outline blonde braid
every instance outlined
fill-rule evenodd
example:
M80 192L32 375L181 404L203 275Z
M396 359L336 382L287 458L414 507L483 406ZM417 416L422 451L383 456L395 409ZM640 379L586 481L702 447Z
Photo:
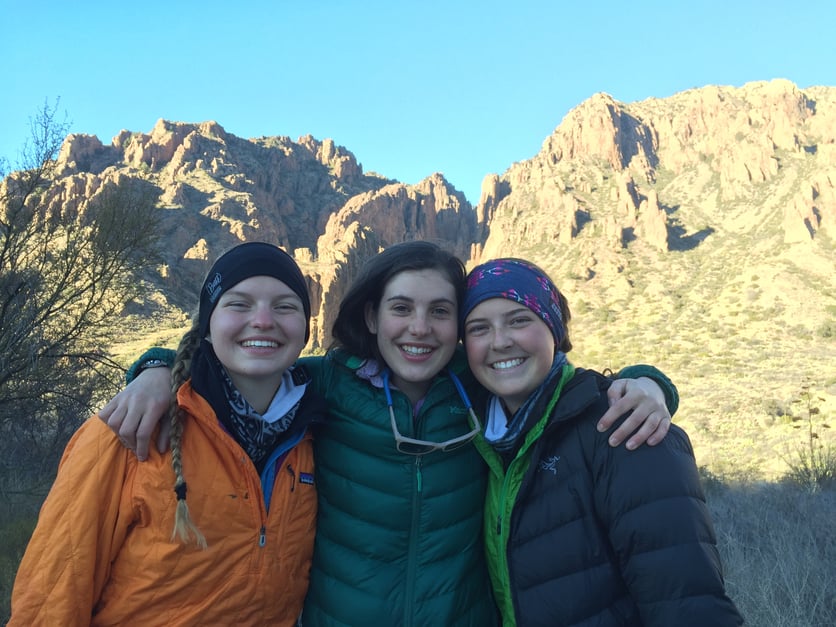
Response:
M171 539L178 538L187 544L193 537L198 546L202 549L207 548L207 543L203 535L191 519L186 501L186 482L182 471L181 446L183 431L183 423L187 415L176 401L178 390L188 378L191 366L192 357L200 342L196 317L191 328L182 338L176 354L171 376L173 401L170 407L169 416L171 425L170 440L171 446L172 466L175 476L175 485L174 490L177 496L177 504L175 514L175 521Z

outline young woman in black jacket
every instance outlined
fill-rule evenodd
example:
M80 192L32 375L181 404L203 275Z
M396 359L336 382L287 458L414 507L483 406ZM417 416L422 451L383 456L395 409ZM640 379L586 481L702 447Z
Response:
M662 443L630 452L605 445L606 435L596 429L597 419L606 408L610 379L592 371L573 368L565 356L571 348L567 328L570 316L567 302L542 269L518 259L500 259L480 265L471 272L460 316L469 365L477 380L493 394L485 407L476 407L486 427L476 444L491 469L484 526L488 563L495 594L505 626L594 626L655 625L661 627L718 627L742 624L742 618L725 592L715 535L702 491L690 442L684 431L674 425Z

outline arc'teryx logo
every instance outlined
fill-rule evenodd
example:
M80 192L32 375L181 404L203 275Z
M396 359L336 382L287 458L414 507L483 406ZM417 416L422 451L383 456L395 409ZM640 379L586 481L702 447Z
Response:
M551 472L555 475L557 475L557 464L560 459L560 456L553 456L546 458L542 459L539 463L539 469L543 471L547 471Z

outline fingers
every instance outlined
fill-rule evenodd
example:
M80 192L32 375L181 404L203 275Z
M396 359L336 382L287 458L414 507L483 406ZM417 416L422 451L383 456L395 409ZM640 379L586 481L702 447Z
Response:
M115 399L111 399L108 403L97 412L98 417L107 424L110 417L117 406L114 402Z
M608 443L614 447L620 445L627 437L626 449L633 450L645 443L655 445L662 441L667 434L671 423L671 417L664 403L664 395L656 383L649 379L642 379L637 380L627 379L614 381L607 393L611 407L599 421L597 427L599 431L604 432L619 418L626 415L624 420L608 439Z
M670 424L670 417L667 412L657 411L647 416L636 432L630 435L631 431L625 431L624 437L630 436L625 446L629 450L634 450L646 443L650 445L654 445L661 441L664 437ZM650 441L652 435L654 439Z
M630 388L630 394L625 382L617 380L613 384L608 392L610 407L597 424L598 431L603 432L612 427L617 420L629 412L633 412L626 422L631 429L625 434L623 425L611 436L610 441L611 445L618 446L624 437L636 429L647 416L647 412L635 412L648 400L637 387ZM617 391L612 392L614 386Z
M624 396L627 390L627 386L631 379L616 379L611 384L607 392L609 403L611 406Z
M157 441L157 446L160 453L164 453L168 450L170 442L170 438L171 424L170 420L163 420L160 426L160 429Z
M661 442L667 435L672 423L672 418L669 413L665 412L656 430L647 438L646 443L651 446L653 446Z
M625 396L627 380L614 380L609 388L607 394L610 407L598 422L597 426L598 432L603 432L612 427L616 420L633 407L634 403L628 399L626 402L623 397ZM620 441L613 445L617 446Z
M112 431L117 434L125 415L125 407L119 404L118 395L110 400L97 414L100 420L107 424Z
M111 399L98 413L99 418L113 431L125 448L133 451L142 462L147 458L147 446L141 456L137 448L136 434L137 424L141 418L133 407L130 396L123 390Z
M125 447L130 449L134 449L135 445L131 437L131 413L128 403L125 402L123 392L120 392L109 401L98 413L99 418L111 429Z
M157 368L145 372L110 400L99 412L99 416L117 436L125 447L133 451L140 461L145 461L148 457L155 428L160 419L167 411L169 403L169 369ZM168 428L160 430L159 442L164 442L164 446L160 448L161 453L168 449Z
M148 457L155 429L168 408L168 401L151 397L142 397L136 407L130 413L130 423L127 418L123 430L131 443L139 461L145 461ZM163 436L163 429L169 421L163 419L159 436ZM161 452L167 449L168 429L165 433L166 447L157 449Z
M612 433L608 439L610 446L619 446L625 439L630 438L627 443L628 450L633 450L646 441L649 436L655 431L661 419L658 413L648 414L643 408L639 407L632 411L617 429Z
M145 461L148 457L153 430L153 425L149 425L145 415L144 414L139 417L138 425L133 433L136 442L135 453L139 461Z
M136 431L138 422L141 417L132 409L130 405L125 405L124 415L122 420L116 431L120 440L125 447L137 453ZM138 458L142 461L147 457L147 451L145 452L146 457L141 457L137 454ZM111 426L112 430L115 427Z

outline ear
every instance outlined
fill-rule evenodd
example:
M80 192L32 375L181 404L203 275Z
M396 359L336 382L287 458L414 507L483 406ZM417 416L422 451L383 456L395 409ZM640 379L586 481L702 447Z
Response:
M375 309L371 303L366 303L364 310L365 323L369 331L373 335L377 333L377 317Z

